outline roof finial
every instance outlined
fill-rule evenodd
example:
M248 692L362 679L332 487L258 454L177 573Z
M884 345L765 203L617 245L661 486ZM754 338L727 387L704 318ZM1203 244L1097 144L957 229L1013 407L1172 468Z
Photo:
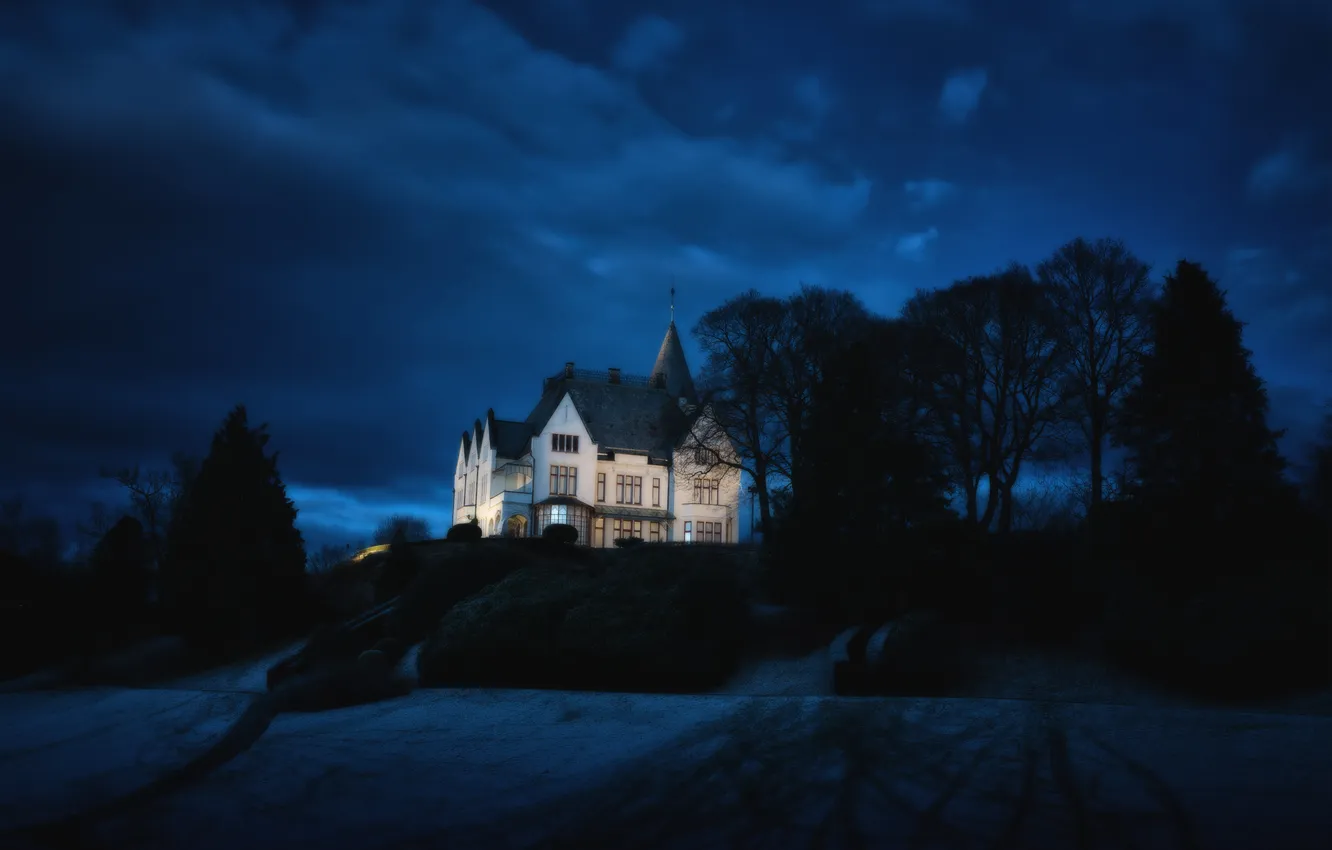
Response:
M671 325L674 321L674 299L675 295L674 276L672 279L672 286L670 290L670 313Z

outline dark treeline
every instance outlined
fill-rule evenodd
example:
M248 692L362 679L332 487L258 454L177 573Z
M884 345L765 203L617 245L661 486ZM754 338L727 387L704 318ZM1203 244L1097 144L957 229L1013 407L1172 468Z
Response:
M205 657L225 656L307 628L317 615L306 585L307 561L303 540L295 525L296 511L278 474L276 454L266 452L267 426L250 427L243 406L229 413L202 462L182 453L175 456L170 470L146 471L136 468L102 472L125 488L127 503L119 513L96 503L87 522L78 524L78 544L63 548L55 521L25 517L19 499L7 505L0 539L7 632L1 672L13 676L55 661L68 661L75 675L99 655L134 639L165 633L181 635Z
M709 462L691 474L707 474L709 466L737 462L755 484L759 529L773 531L775 518L857 491L859 505L872 503L887 512L876 521L855 521L862 534L935 516L941 497L958 495L964 520L983 529L1012 530L1019 482L1031 466L1075 459L1085 464L1087 509L1103 504L1109 494L1153 499L1186 486L1186 477L1215 496L1232 491L1282 497L1290 510L1299 482L1286 480L1275 442L1282 434L1267 428L1267 396L1218 284L1197 264L1183 261L1156 287L1146 266L1117 241L1077 239L1031 270L1019 265L916 294L893 318L872 315L852 293L807 286L785 300L750 290L706 314L693 331L707 356L700 384L715 416L699 423L693 436ZM1124 447L1128 461L1111 487L1104 456L1110 447ZM738 462L704 448L720 432L739 450ZM845 469L821 481L829 464Z
M687 437L679 475L707 475L723 464L748 472L764 537L769 596L843 622L874 621L928 608L991 638L1088 644L1143 672L1220 691L1282 685L1327 683L1329 530L1332 526L1332 416L1313 454L1288 465L1267 422L1268 398L1222 290L1201 266L1183 260L1159 283L1120 242L1074 240L1033 269L1015 265L912 296L897 317L875 316L851 293L808 286L784 299L747 291L707 313L693 330L707 357L699 376L705 411ZM165 471L103 471L123 488L127 504L119 512L97 504L68 547L55 521L27 516L16 499L0 510L0 591L6 606L3 674L26 672L58 659L90 659L136 637L172 632L213 657L301 632L328 615L310 577L349 557L351 546L328 546L308 556L264 426L252 427L242 406L228 414L202 461L179 453ZM1036 528L1018 485L1051 465L1081 465L1076 512ZM406 543L431 537L424 519L394 515L377 528L373 539L407 553ZM735 454L712 451L723 436ZM1107 470L1110 449L1124 457Z
M784 300L750 290L707 313L693 330L707 357L700 382L713 415L695 426L697 476L729 463L748 472L778 591L789 600L815 601L840 618L891 616L916 607L952 608L993 620L1004 606L1030 630L1084 634L1091 623L1121 655L1182 653L1173 661L1199 671L1213 661L1228 682L1311 651L1301 664L1327 678L1328 444L1293 476L1276 447L1281 434L1268 426L1268 397L1219 284L1197 263L1182 261L1156 285L1147 266L1117 241L1077 239L1032 269L1017 265L913 295L895 318L874 315L851 293L807 286ZM1084 467L1075 521L1036 531L1016 531L1022 477L1052 464ZM705 448L723 434L738 451L729 460ZM1107 475L1106 452L1118 448L1124 461ZM1239 645L1244 659L1208 656Z

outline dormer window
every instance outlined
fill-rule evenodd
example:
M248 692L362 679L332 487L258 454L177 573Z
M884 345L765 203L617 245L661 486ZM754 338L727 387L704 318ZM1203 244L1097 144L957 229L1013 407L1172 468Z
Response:
M553 434L551 436L552 443L551 448L555 452L577 453L579 450L579 435Z

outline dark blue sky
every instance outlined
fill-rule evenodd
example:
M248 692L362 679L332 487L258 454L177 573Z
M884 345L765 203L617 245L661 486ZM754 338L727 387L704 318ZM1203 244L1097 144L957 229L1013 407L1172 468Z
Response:
M749 286L784 295L806 282L853 289L875 310L894 313L911 292L1016 261L1035 263L1073 236L1115 236L1162 271L1182 255L1203 262L1227 288L1272 395L1275 419L1303 440L1332 384L1332 6L1320 0L1089 1L870 0L842 3L605 2L557 0L505 3L319 0L123 0L119 2L12 0L0 6L0 246L5 262L0 488L71 518L103 492L98 466L161 462L175 448L201 454L228 407L243 401L270 429L311 540L365 534L381 515L399 509L446 517L459 433L491 405L501 417L522 417L563 361L646 373L666 328L668 287L676 280L680 326Z

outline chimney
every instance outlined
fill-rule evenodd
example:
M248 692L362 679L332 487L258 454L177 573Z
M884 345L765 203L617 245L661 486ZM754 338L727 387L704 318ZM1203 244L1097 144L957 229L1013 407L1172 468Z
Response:
M621 370L617 367L609 367L609 384L621 384Z
M567 379L572 379L574 376L574 367L575 365L573 361L569 361L565 363L564 376Z

